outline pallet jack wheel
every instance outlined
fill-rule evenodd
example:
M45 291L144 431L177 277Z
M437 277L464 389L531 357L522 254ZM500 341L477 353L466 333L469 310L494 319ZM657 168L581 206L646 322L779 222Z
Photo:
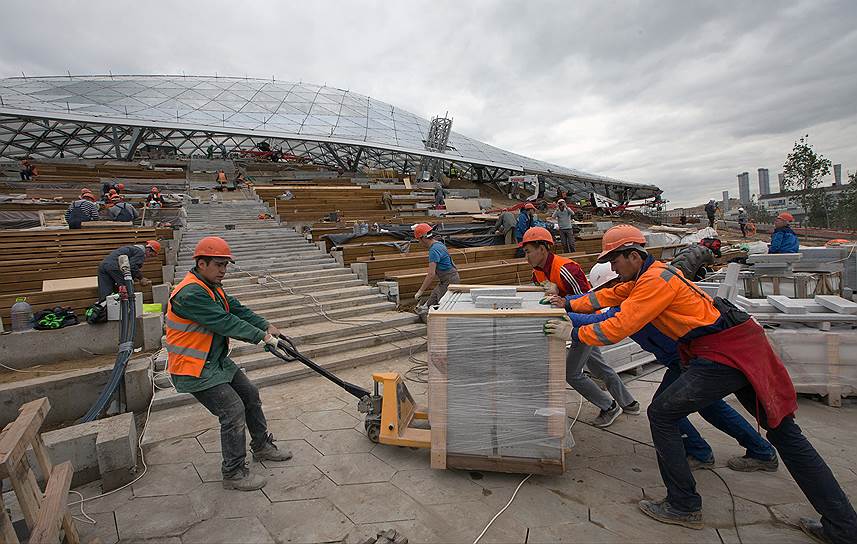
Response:
M365 427L367 435L371 442L375 443L379 443L380 429L380 423L375 421L365 420Z

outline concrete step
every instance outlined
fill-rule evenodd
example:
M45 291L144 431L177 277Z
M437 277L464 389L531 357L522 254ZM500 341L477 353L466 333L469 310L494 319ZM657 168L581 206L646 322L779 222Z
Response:
M340 322L332 323L326 320L319 322L305 324L290 328L283 332L299 344L318 343L329 341L335 343L346 337L370 334L384 329L398 327L419 322L419 318L416 314L392 311L384 311L364 315L352 322ZM232 348L232 355L236 357L247 354L264 352L261 346L242 343Z
M259 261L239 261L235 264L230 266L230 277L237 277L241 274L262 275L269 273L272 271L281 272L299 272L322 269L342 267L334 259L312 259L285 263L281 262ZM176 275L183 277L192 267L192 265L182 265L176 267Z
M230 289L229 293L234 296L241 298L263 296L274 293L312 293L316 291L328 289L351 287L365 285L364 282L355 276L349 278L341 279L336 277L327 279L314 283L309 283L297 285L289 285L285 283L270 282L265 285L256 285L246 286Z
M289 305L306 304L307 296L303 294L291 295L285 294L279 295L263 294L254 298L252 295L242 297L241 302L242 304L251 308L254 312L269 309L277 308ZM380 293L379 288L365 285L356 287L331 289L312 293L313 298L320 302L371 295L376 295Z
M325 310L323 315L316 305L307 306L299 312L293 312L279 317L275 315L265 319L282 330L288 329L312 322L323 322L329 319L333 322L347 322L351 320L358 322L366 315L378 312L391 311L396 310L396 304L385 300L375 300L367 298L370 303L355 301L350 307L336 310Z
M316 356L311 355L312 351L308 349L302 353L327 370L334 372L338 370L377 363L378 361L418 353L425 350L426 341L423 337L406 338L358 348L339 353ZM261 388L316 375L316 373L299 362L286 363L266 353L277 363L267 367L247 371L247 376L256 386ZM197 402L191 394L178 393L172 388L156 392L151 410L156 411ZM367 376L366 384L370 384L371 376Z
M353 307L357 308L388 301L385 295L378 294L376 295L361 295L361 296L336 299L325 301L314 301L308 297L303 297L289 304L272 308L256 311L256 313L269 320L301 314L309 311L316 312L323 310L329 314L333 311L337 310L346 309ZM389 303L393 305L390 309L395 307L394 303Z
M262 243L258 244L237 245L229 244L234 256L239 257L249 257L253 258L266 255L277 256L300 255L328 255L316 246L309 244L296 244L282 243L273 241L266 244ZM182 245L179 250L179 257L180 261L187 261L191 260L196 244L191 245Z
M233 250L232 254L237 262L242 263L250 264L254 261L263 261L269 263L300 261L308 261L322 259L333 259L333 257L316 249L298 250L291 250L285 249L273 248L269 251L247 252L237 251ZM180 257L176 266L193 266L195 261L192 257L193 251L190 250L185 253L180 253Z
M275 278L280 281L294 282L307 280L314 281L318 278L348 275L352 274L351 269L341 268L331 268L319 270L302 272L287 272L270 274L268 278ZM257 285L257 279L247 276L237 276L225 279L222 283L223 287L228 291L233 288L245 285ZM274 280L268 279L269 282Z

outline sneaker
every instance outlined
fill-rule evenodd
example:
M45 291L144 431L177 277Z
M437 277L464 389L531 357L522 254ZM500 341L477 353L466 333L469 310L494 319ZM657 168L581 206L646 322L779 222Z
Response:
M640 415L641 409L639 402L635 401L628 405L623 407L622 408L623 413L630 415Z
M279 450L274 443L275 442L273 435L269 434L266 442L264 446L258 450L253 450L253 458L258 461L273 461L278 462L286 461L292 458L292 452L288 450Z
M764 460L751 457L746 455L742 457L733 457L728 460L727 465L730 469L741 472L751 472L758 471L777 472L779 463L776 454L771 460Z
M259 475L250 473L248 469L245 468L234 476L223 479L222 485L224 489L230 490L249 491L257 490L263 488L267 483L265 478Z
M702 469L709 468L713 468L715 465L715 460L713 456L707 460L703 461L691 455L687 455L687 461L692 471Z
M832 542L826 535L822 524L817 520L809 518L800 518L798 524L802 531L816 541L825 544L832 544Z
M678 525L693 529L700 530L704 528L704 525L701 511L691 512L683 512L673 508L666 499L659 501L643 500L638 503L640 510L645 514L660 522L670 524Z
M622 412L622 408L614 400L610 407L606 410L601 410L600 414L595 419L592 424L596 427L605 428L613 424L618 417Z

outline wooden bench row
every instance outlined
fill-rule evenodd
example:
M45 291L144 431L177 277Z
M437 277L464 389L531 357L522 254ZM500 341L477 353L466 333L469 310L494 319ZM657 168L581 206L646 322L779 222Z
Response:
M34 313L43 310L52 309L58 306L63 307L71 307L82 322L85 318L84 311L98 300L98 290L94 287L51 291L38 291L26 293L0 294L0 317L6 324L10 323L11 307L18 297L25 297L27 303L31 305ZM150 285L145 287L135 284L135 291L142 292L144 302L149 303L153 301L152 289Z

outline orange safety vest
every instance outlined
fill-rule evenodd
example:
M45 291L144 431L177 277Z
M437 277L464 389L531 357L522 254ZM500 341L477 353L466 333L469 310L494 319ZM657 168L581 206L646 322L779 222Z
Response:
M564 283L561 276L561 270L564 265L571 263L580 266L574 260L554 254L552 256L551 267L547 276L545 274L542 270L533 268L533 274L537 283L541 283L547 280L556 285L559 291L559 296L566 296L573 293L565 293Z
M191 284L199 285L206 290L213 300L217 300L215 294L210 287L192 273L188 272L184 279L176 286L171 294L166 313L166 347L168 354L168 373L173 374L200 377L212 344L214 335L210 330L195 322L178 316L172 309L172 299L183 288ZM217 291L223 300L227 313L229 308L225 292L218 286Z

